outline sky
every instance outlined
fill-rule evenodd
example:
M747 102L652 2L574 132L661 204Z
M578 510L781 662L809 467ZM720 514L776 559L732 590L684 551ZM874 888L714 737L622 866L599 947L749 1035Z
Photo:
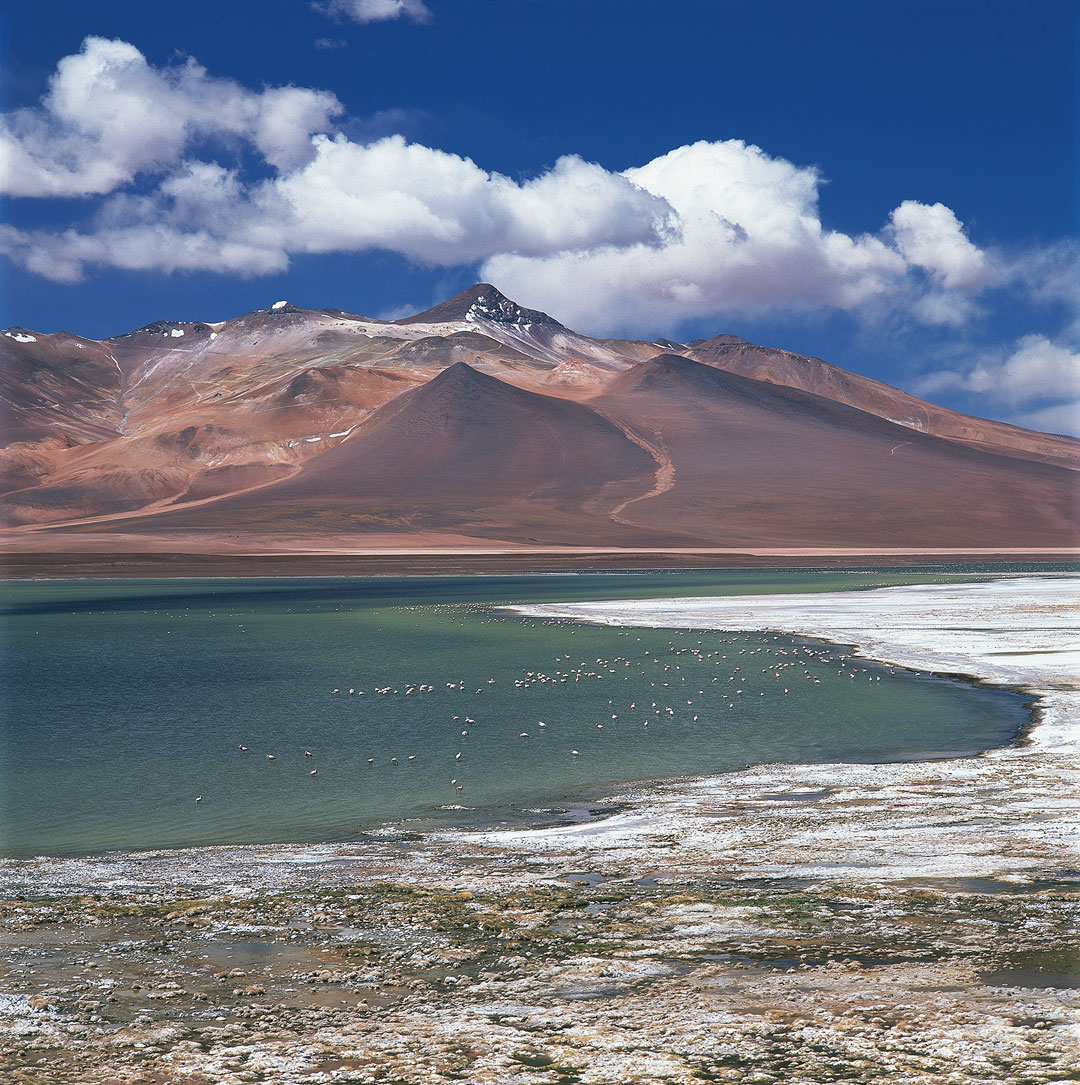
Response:
M961 411L1056 432L1080 433L1080 226L1078 222L1080 6L1070 0L664 0L156 0L34 0L0 14L0 325L105 338L159 319L218 321L284 299L309 308L336 307L386 319L421 310L480 280L586 334L689 340L724 332L821 358Z

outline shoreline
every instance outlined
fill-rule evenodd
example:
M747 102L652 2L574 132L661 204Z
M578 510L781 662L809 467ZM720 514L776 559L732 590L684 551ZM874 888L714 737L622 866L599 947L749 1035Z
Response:
M1018 563L1055 564L1080 562L1080 548L1033 550L950 548L765 548L639 549L511 546L493 547L382 546L369 548L327 547L323 549L286 548L245 552L241 547L215 552L186 549L123 549L104 539L105 549L90 550L84 538L65 539L73 548L22 550L0 535L0 576L9 579L212 577L274 577L450 575L546 572L678 570L725 568L826 568L917 566L962 563L1001 565Z
M1080 611L1074 578L1017 577L974 584L891 587L836 594L532 605L511 610L532 616L571 618L617 625L642 625L727 631L751 628L848 644L857 656L930 674L960 676L988 686L1014 689L1033 697L1033 724L1020 741L968 758L873 765L771 765L708 779L688 789L675 813L680 833L715 838L700 816L700 807L740 791L752 795L770 787L799 787L801 782L850 793L851 808L841 799L833 813L846 821L848 833L841 848L803 847L789 863L754 864L763 876L838 873L852 878L931 876L974 875L992 865L996 874L1022 878L1040 871L1080 870L1080 648ZM939 834L929 826L940 809L947 810L956 832L954 847L967 846L967 854L935 855ZM1005 792L993 819L971 798L981 788ZM556 834L545 829L546 841L503 835L501 841L527 847L561 846ZM904 835L904 861L892 861L881 844L883 838ZM859 815L863 788L873 786L877 797L871 816ZM1032 817L1031 804L1056 790L1063 796ZM621 849L620 826L608 824L608 848ZM952 645L934 644L935 629L950 629ZM651 815L656 820L667 802L662 796ZM640 847L650 834L646 829L626 827L642 836ZM743 809L762 805L742 796ZM913 766L933 765L926 773Z

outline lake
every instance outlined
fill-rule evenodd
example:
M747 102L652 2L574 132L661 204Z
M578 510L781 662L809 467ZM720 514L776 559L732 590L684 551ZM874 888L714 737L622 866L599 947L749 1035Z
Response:
M216 844L349 840L386 823L480 825L585 816L588 802L633 782L726 772L758 763L873 762L970 754L1014 741L1029 719L1023 696L853 659L844 647L771 634L613 628L525 618L498 609L501 603L836 590L964 578L980 571L970 566L938 570L756 570L472 577L6 581L2 589L4 711L0 771L0 849L9 857Z

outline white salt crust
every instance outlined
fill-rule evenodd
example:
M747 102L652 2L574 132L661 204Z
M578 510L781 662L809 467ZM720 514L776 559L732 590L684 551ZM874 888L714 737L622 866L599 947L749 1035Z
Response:
M974 757L896 764L766 765L724 775L660 786L630 795L631 809L603 821L576 826L486 834L490 844L539 852L604 853L608 858L666 847L677 867L680 851L712 854L735 875L820 877L859 881L947 877L1029 878L1078 867L1080 855L1080 576L1013 577L981 583L895 587L856 592L553 604L511 608L530 616L571 618L610 625L783 632L851 645L864 657L929 672L968 675L990 685L1017 687L1033 694L1038 722L1021 743Z

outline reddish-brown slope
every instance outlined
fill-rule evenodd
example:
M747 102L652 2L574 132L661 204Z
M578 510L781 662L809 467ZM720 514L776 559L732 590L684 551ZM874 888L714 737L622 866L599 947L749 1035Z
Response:
M655 464L650 456L612 424L585 406L514 387L459 363L424 385L401 396L375 412L352 437L326 453L305 462L297 475L273 487L228 498L190 511L178 510L153 518L156 525L169 530L190 526L264 525L266 529L449 529L498 537L560 542L615 538L644 540L645 533L621 528L607 517L608 508L648 486Z
M121 373L107 346L66 333L38 334L15 327L0 337L0 439L5 447L0 448L0 492L45 486L75 450L114 439L122 429L124 414L121 401Z
M148 404L126 423L132 432L123 438L55 450L0 450L0 516L9 523L46 523L127 512L179 500L188 501L244 489L288 476L297 462L335 445L374 409L417 384L411 374L337 366L304 369L293 377L254 387L218 382L216 392L198 391Z
M652 445L660 466L651 495L619 509L620 518L651 531L676 523L681 531L716 545L1019 547L1074 546L1080 542L1080 508L1077 473L1055 466L978 451L958 443L923 434L817 396L720 371L682 357L665 354L619 376L591 404Z
M721 335L694 346L689 352L690 357L728 372L812 393L920 431L955 440L992 451L1080 469L1080 442L1073 438L1033 431L1003 423L961 414L919 399L883 383L835 367L817 358L802 356L789 351L759 346L733 335Z
M17 328L0 337L0 421L5 445L46 441L79 444L111 438L119 432L123 413L121 405L121 372L106 345L63 332L52 334L29 333Z

